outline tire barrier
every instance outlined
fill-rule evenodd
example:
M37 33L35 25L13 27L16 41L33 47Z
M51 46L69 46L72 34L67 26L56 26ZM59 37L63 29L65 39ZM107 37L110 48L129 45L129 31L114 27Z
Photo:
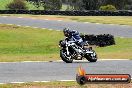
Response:
M109 34L102 34L98 35L81 35L82 39L85 41L86 41L91 45L95 45L101 47L110 46L111 45L115 45L115 40L113 35Z
M112 12L114 11L104 11L94 10L80 11L52 11L38 10L0 10L0 14L26 14L41 15L59 15L74 16L132 16L132 10L126 10L124 11L125 10L118 11L120 10L116 11Z

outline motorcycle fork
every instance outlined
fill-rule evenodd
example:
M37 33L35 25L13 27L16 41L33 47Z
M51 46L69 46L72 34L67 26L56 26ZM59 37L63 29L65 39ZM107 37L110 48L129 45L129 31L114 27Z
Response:
M69 50L67 45L66 48L67 55L70 55Z

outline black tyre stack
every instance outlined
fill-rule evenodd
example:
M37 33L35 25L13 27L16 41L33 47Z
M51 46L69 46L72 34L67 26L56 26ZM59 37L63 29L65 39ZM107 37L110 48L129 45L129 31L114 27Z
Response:
M132 10L124 10L118 11L120 10L116 11L107 11L93 10L78 11L61 11L57 10L53 11L54 10L49 11L41 10L0 10L0 14L26 14L41 15L59 15L74 16L132 16Z
M115 45L115 40L113 35L109 34L101 34L99 35L81 35L81 36L84 41L89 41L87 42L91 45L95 45L101 47L110 46L111 45Z

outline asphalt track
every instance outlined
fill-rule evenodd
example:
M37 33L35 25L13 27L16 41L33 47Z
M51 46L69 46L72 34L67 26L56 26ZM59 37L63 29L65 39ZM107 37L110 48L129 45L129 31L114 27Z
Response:
M66 22L67 21L55 20L50 20L44 19L46 20L33 19L29 18L15 17L0 16L0 23L7 24L14 24L24 26L28 26L41 28L45 28L57 30L61 30L66 27L68 27L75 30L78 30L79 32L91 34L111 34L117 37L126 37L131 38L132 36L132 26L123 25L119 25L101 24L90 23L84 22L86 23L79 22L75 22L71 21L73 22L68 21Z
M68 64L63 62L33 62L9 63L0 63L0 83L4 83L19 82L26 82L43 81L48 81L65 80L75 80L76 75L77 71L77 69L80 65L85 69L88 74L122 74L128 74L132 75L132 61L130 60L105 60L100 60L95 63L91 63L87 61L81 62L77 62L77 61L73 63Z
M88 74L93 74L91 73L98 74L104 74L109 73L114 74L118 73L119 74L128 74L132 75L132 61L130 60L100 60L95 63L90 63L86 61L82 62L75 62L71 64L67 64L63 62L25 62L5 63L0 63L0 84L3 83L9 83L26 82L30 82L47 81L51 81L62 80L60 81L69 80L75 80L77 69L81 64ZM112 34L119 37L127 37L131 38L132 36L132 26L120 25L99 24L89 23L74 22L70 22L47 20L40 20L27 18L23 18L19 17L20 18L14 17L0 17L0 23L5 24L14 24L24 26L28 26L41 28L45 28L57 30L61 30L65 27L67 27L78 30L79 31L84 33L95 34L100 34L107 33Z

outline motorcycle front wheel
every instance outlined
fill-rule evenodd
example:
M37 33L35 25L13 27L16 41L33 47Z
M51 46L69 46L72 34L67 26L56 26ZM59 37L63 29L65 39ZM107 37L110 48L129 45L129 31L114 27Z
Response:
M67 63L72 63L73 61L72 57L69 55L67 55L66 50L62 50L64 49L60 50L60 56L63 61Z

